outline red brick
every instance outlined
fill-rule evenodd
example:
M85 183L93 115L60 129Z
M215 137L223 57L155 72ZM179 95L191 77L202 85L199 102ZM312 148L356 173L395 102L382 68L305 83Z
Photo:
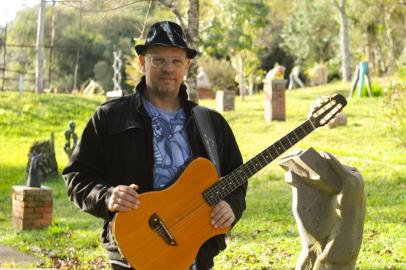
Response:
M48 207L52 208L53 204L52 200L50 201L45 201L41 203L42 207Z
M50 207L37 207L33 210L37 213L52 213L52 208Z
M28 219L24 218L23 221L23 227L32 226L34 224L34 220L32 219Z
M38 219L34 221L32 227L35 228L41 227L44 226L44 223L42 219Z
M266 100L265 109L265 120L268 122L272 120L280 120L284 121L286 117L285 116L285 97L286 81L282 80L275 80L265 85L264 91L266 95Z
M24 207L22 210L24 216L27 215L29 215L35 212L35 208L33 207Z
M215 92L211 89L203 88L199 88L198 91L198 98L201 99L214 99L215 97Z
M47 218L45 219L52 221L52 211L51 213L47 213L43 214L43 218Z
M52 189L46 188L33 188L22 186L13 186L12 200L13 204L12 211L12 221L13 225L17 230L32 229L47 226L51 224L52 220L52 210L53 204Z

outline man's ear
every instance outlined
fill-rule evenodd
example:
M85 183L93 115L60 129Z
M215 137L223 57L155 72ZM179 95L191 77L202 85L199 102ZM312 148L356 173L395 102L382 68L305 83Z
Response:
M145 72L145 56L141 55L139 55L139 61L141 68L142 71Z

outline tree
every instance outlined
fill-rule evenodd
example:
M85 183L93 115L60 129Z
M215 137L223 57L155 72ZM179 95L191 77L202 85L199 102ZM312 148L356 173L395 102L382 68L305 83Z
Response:
M333 4L337 9L339 11L340 17L340 41L342 69L342 77L343 81L347 82L351 80L351 66L350 62L349 41L349 36L348 31L349 33L348 24L348 20L345 8L346 8L346 1L344 0L339 0L339 2L336 0L332 0Z
M368 0L362 1L350 0L348 7L348 16L354 27L352 36L353 48L360 48L356 53L358 58L364 59L368 61L372 72L378 75L385 73L391 73L394 69L394 59L397 59L405 46L406 26L405 28L406 16L406 9L400 4L398 0Z
M207 55L221 59L226 59L231 60L235 69L239 73L243 72L243 74L238 74L241 94L246 81L252 80L252 76L255 70L259 68L260 64L258 55L264 45L260 43L260 37L264 28L267 24L268 6L265 0L246 1L242 0L225 0L221 1L215 1L216 5L213 8L213 13L217 15L206 21L202 28L201 36L202 38L202 46L204 51Z
M292 14L283 27L281 35L283 39L282 47L291 55L295 58L297 63L305 67L310 67L317 63L324 63L331 64L337 55L338 39L337 41L338 31L337 24L331 16L325 16L332 13L332 7L324 1L306 0L299 0L292 13Z
M199 48L199 0L189 0L188 21L187 35L191 48ZM195 102L198 102L197 89L197 81L198 65L197 59L192 61L187 78L187 82L188 86L190 99Z
M140 4L124 8L116 9L117 3L92 0L83 1L82 10L83 15L82 28L80 35L78 26L80 5L73 3L56 3L56 36L52 59L52 85L62 91L70 91L73 86L73 77L75 66L76 49L79 40L80 49L78 85L82 85L95 76L94 71L95 65L99 62L105 62L110 70L113 62L113 51L121 50L124 63L132 53L130 49L132 47L131 38L136 34L134 30L142 28L145 9L145 5ZM19 12L14 20L10 25L7 39L8 43L31 45L35 44L36 23L38 7L32 7ZM34 50L23 48L9 49L7 53L7 66L12 67L24 67L25 71L32 72L34 65ZM51 43L51 10L48 5L46 10L45 23L44 44L48 47ZM46 59L44 69L49 71L49 48L45 54ZM126 75L123 71L123 88L130 88L125 82ZM104 87L109 87L109 83L104 83ZM105 82L113 78L104 78Z
M384 1L384 5L383 9L384 13L384 19L383 17L385 27L388 47L387 73L389 74L393 74L395 67L395 59L396 49L394 33L395 29L393 21L393 17L394 17L398 14L395 14L396 9L399 9L399 5L397 2L393 1ZM399 19L398 22L402 22ZM406 15L405 18L406 20Z

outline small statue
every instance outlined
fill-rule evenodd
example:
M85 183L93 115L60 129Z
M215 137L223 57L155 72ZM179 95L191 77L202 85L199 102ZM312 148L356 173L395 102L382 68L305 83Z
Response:
M29 187L33 187L40 188L41 186L38 168L39 160L41 156L41 153L33 153L31 156L31 160L28 173L27 182L27 186Z
M274 67L270 70L268 72L265 77L264 82L267 83L273 80L284 80L285 68L283 65L279 65L279 63L275 63Z
M291 90L297 85L297 86L302 88L304 87L304 83L301 80L299 76L300 74L300 66L296 65L297 66L294 66L290 74L289 75L289 84L288 89Z
M69 124L69 129L65 130L65 134L66 142L64 146L64 150L67 154L70 159L74 149L76 146L78 137L76 133L75 132L75 127L76 125L74 121L70 121ZM73 142L73 146L71 143L71 138Z

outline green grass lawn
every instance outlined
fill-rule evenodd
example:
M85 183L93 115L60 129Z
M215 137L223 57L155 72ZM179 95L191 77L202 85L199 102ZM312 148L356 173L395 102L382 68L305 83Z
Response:
M33 141L47 139L52 130L55 134L55 141L57 160L61 170L68 160L63 150L65 130L69 120L76 120L78 134L91 114L104 98L87 98L64 95L41 95L25 94L21 97L16 93L0 93L0 243L12 246L44 259L41 267L52 266L70 268L80 264L79 269L101 269L105 263L104 251L100 243L101 221L81 212L67 199L65 187L61 176L44 183L54 189L54 210L53 225L46 229L20 232L13 231L11 224L11 185L26 184L25 169L29 147ZM364 177L367 208L363 242L357 265L358 269L406 269L406 171L406 156L405 145L400 144L392 129L385 97L352 99L345 109L349 125L333 129L319 128L290 150L305 149L311 146L317 150L330 152L346 164L357 167ZM293 269L300 250L300 240L291 209L291 189L284 181L284 172L275 161L251 179L247 197L247 209L242 219L229 235L228 249L217 257L215 270L226 269ZM251 158L305 120L311 101L321 96L339 92L347 96L349 85L337 83L315 88L307 88L287 93L287 121L266 124L263 115L263 93L248 97L243 101L236 97L236 111L223 113L234 131L245 161ZM214 107L214 101L202 101L203 106Z

